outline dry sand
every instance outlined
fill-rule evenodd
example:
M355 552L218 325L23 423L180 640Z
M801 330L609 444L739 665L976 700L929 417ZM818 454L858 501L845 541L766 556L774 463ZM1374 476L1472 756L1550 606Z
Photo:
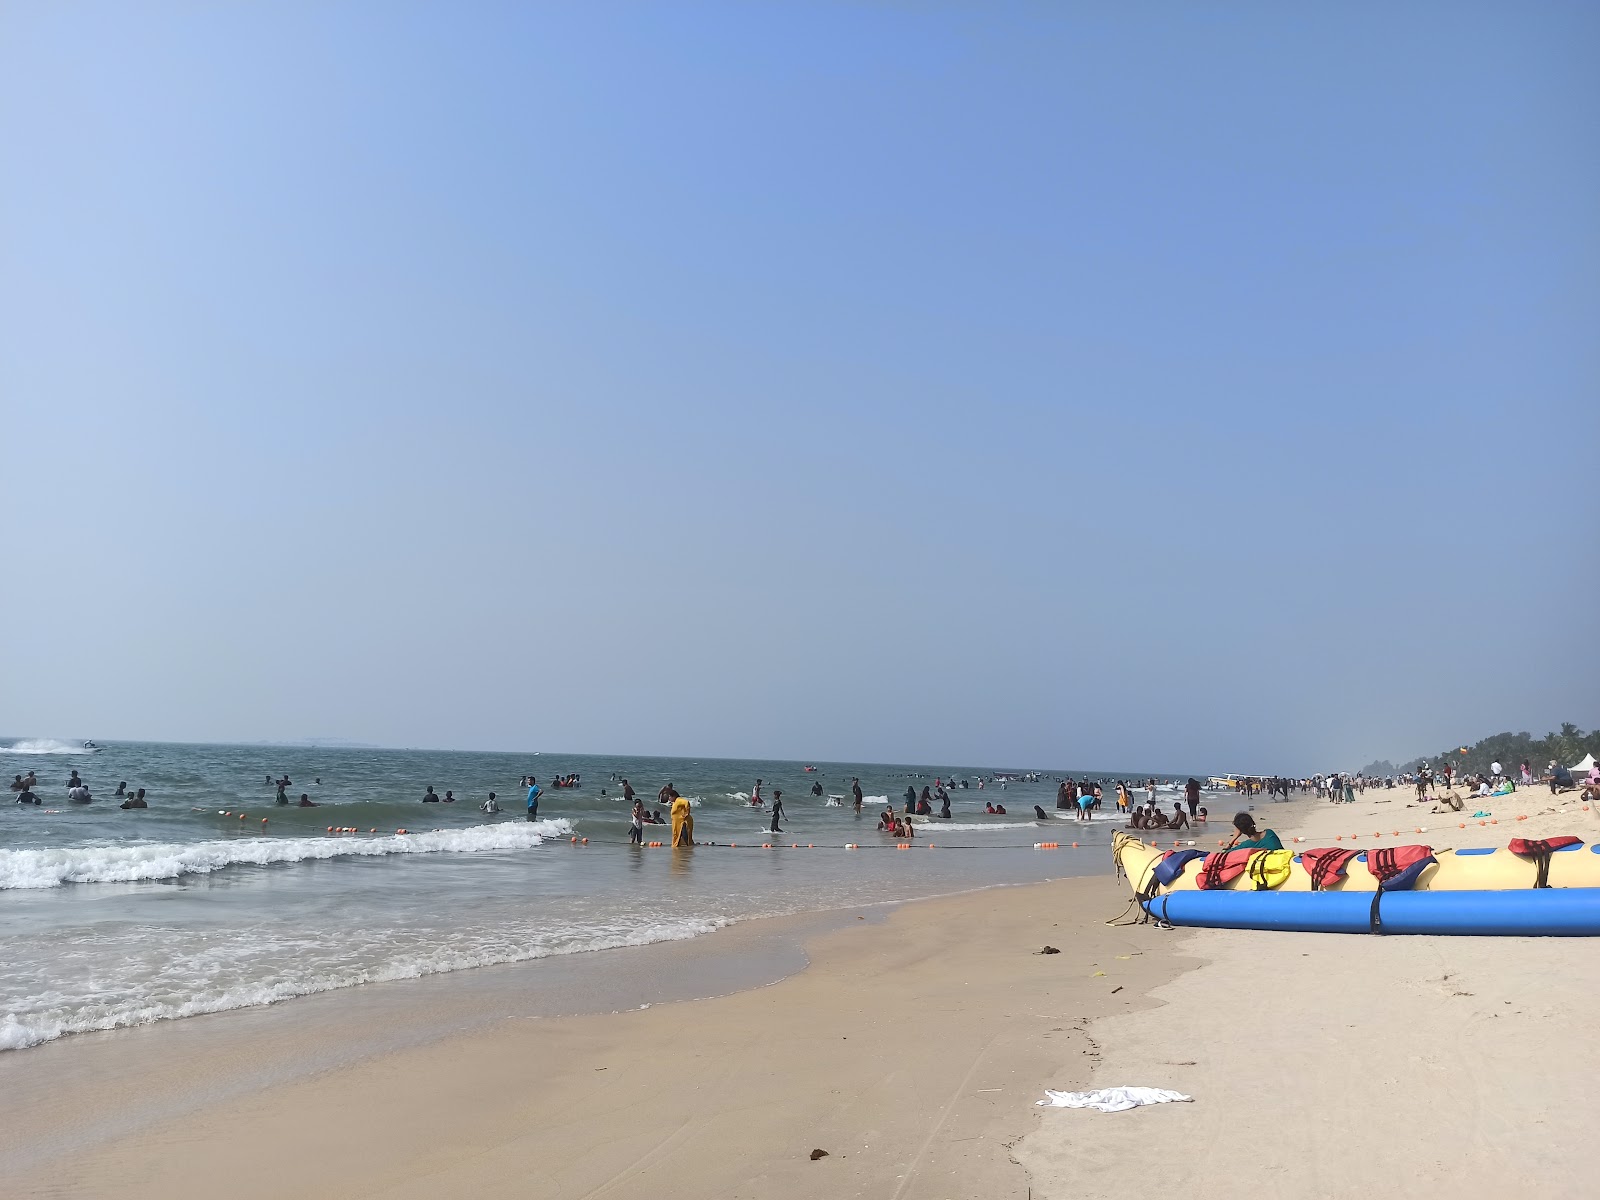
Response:
M478 1032L380 1053L304 1077L262 1081L191 1111L40 1159L7 1183L6 1195L162 1197L640 1197L1026 1197L1030 1183L1009 1148L1037 1122L1042 1086L1088 1077L1095 1050L1083 1027L1089 1018L1146 1006L1145 992L1177 971L1168 935L1149 927L1107 928L1127 898L1107 876L928 900L813 940L810 967L771 986L720 997L603 1016L502 1021ZM112 1056L119 1043L71 1039L21 1054L54 1054L35 1063L116 1062L121 1080L62 1069L62 1091L47 1100L52 1112L70 1111L98 1087L114 1087L136 1105L141 1079L225 1077L230 1059L256 1065L272 1048L253 1044L252 1024L221 1015L208 1029L239 1031L176 1063L165 1046L197 1043L176 1024L140 1031L135 1050ZM383 994L381 985L330 996L319 1011L357 1020Z
M1191 1200L1261 1196L1341 1197L1395 1194L1451 1198L1588 1197L1600 1193L1580 1130L1586 1122L1600 1055L1589 1012L1600 989L1600 949L1589 939L1384 937L1203 930L1168 933L1173 950L1209 961L1152 993L1165 1008L1098 1019L1088 1027L1103 1053L1090 1086L1133 1084L1176 1088L1196 1101L1110 1115L1053 1109L1016 1151L1041 1197L1125 1197L1130 1189L1168 1178ZM1572 792L1555 799L1544 788L1479 803L1499 825L1407 807L1413 796L1398 789L1367 793L1349 806L1311 800L1256 805L1257 818L1310 847L1359 833L1361 845L1423 842L1437 847L1503 845L1511 837L1573 833L1592 841L1600 822Z

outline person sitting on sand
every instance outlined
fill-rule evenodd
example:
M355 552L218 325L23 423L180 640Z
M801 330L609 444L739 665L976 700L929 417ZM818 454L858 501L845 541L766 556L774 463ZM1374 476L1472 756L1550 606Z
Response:
M1450 811L1461 812L1464 806L1462 797L1453 789L1440 794L1436 793L1436 803L1430 810L1431 814Z
M1172 829L1188 828L1190 822L1181 802L1175 803L1173 816L1169 820L1168 827Z
M1236 830L1234 837L1226 848L1231 850L1247 849L1282 850L1283 846L1276 832L1272 829L1258 830L1254 819L1249 812L1240 812L1235 815L1232 823Z
M1146 808L1145 829L1163 829L1168 827L1170 823L1166 814L1155 805L1151 805Z
M311 801L308 794L302 793L299 799L298 807L303 808L317 807L321 805L317 802Z
M1208 818L1207 809L1204 807L1199 807L1195 819L1195 823L1206 823Z

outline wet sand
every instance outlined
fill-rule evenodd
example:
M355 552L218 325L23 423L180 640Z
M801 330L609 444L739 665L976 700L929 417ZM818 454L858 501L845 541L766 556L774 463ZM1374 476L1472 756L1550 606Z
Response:
M1127 901L1108 876L963 894L872 912L751 923L689 943L610 952L636 982L660 979L662 994L721 976L744 991L600 1015L557 1017L516 1013L513 973L465 972L408 985L371 985L255 1013L233 1013L57 1042L0 1061L8 1096L32 1106L28 1127L8 1130L0 1147L12 1196L280 1197L595 1196L1027 1196L1030 1181L1010 1149L1041 1120L1041 1089L1086 1081L1098 1050L1084 1028L1093 1018L1147 1007L1146 993L1182 967L1160 930L1106 926ZM793 948L802 943L810 965L764 987L729 975L728 954L775 977L802 965ZM447 1036L428 1036L428 1021L484 1013Z

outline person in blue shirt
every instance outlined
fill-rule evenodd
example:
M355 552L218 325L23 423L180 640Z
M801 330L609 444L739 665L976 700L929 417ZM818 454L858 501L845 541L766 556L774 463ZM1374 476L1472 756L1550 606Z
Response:
M541 793L541 789L534 778L530 776L527 797L527 820L532 821L537 819L539 797Z

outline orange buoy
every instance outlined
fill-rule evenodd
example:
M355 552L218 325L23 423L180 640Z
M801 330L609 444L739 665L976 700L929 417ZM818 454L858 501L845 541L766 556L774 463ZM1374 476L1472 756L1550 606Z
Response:
M1079 847L1079 843L1075 842L1071 843L1072 848L1077 848Z
M262 824L268 824L268 818L264 817L260 819Z

